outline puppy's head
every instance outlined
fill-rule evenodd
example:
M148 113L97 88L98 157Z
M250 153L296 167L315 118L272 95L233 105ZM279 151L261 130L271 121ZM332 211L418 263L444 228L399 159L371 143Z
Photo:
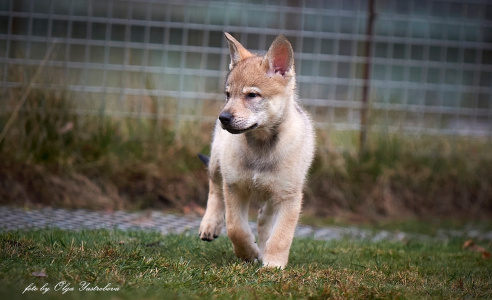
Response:
M266 55L262 57L251 53L229 34L224 33L228 41L231 58L230 71L227 77L225 86L226 104L219 116L222 128L234 134L242 133L257 128L266 128L274 126L280 122L285 112L285 107L293 98L295 94L295 77L293 51L292 46L283 35L278 36L271 45Z

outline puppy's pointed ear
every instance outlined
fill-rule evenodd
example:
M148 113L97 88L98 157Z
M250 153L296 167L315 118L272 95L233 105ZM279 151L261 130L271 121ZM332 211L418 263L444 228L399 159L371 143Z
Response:
M231 61L229 67L230 70L240 61L249 57L253 55L247 50L233 37L228 33L224 31L224 34L228 42L229 49L230 51Z
M262 63L268 73L273 75L277 72L283 76L288 72L294 69L294 55L292 47L290 43L284 35L279 35L273 42L264 58Z

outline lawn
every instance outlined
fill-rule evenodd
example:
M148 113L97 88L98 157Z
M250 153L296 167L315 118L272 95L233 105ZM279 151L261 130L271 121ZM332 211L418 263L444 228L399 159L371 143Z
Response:
M0 233L0 299L85 299L89 298L126 299L174 299L178 298L259 299L279 298L283 299L368 298L439 298L492 298L492 259L483 259L479 253L463 249L464 239L452 239L446 242L424 242L411 240L403 242L373 242L348 240L328 242L309 239L295 239L291 250L290 263L284 271L261 268L260 264L247 264L236 259L232 252L232 245L226 236L211 243L202 242L195 235L162 235L156 232L105 230L69 231L43 229ZM481 242L480 246L488 249L492 248L492 242ZM84 291L78 291L84 283L88 285ZM106 291L89 291L97 287Z

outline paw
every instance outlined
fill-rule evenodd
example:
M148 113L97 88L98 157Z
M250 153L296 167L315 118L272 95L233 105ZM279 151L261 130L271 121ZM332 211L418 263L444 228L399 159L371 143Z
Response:
M275 262L267 262L266 264L264 261L262 267L265 268L279 269L283 270L285 268L286 264L279 263Z
M222 219L219 223L219 221L214 222L209 220L202 220L199 231L199 235L201 240L210 242L219 237L223 224L223 223Z
M276 257L278 258L272 257L265 258L265 256L262 260L263 266L263 268L276 268L283 269L286 267L288 260L288 258L284 258Z
M252 245L248 247L237 247L233 245L234 247L234 251L236 256L244 261L249 262L254 262L258 261L259 255L259 250L257 246L256 245Z

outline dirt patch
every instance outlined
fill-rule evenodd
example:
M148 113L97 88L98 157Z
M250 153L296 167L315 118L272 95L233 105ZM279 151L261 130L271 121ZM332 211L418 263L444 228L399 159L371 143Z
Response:
M155 166L153 171L145 167L135 167L125 170L121 170L109 176L103 173L98 174L91 169L91 174L72 171L53 170L43 166L25 163L19 164L11 163L7 164L3 163L0 169L0 203L12 205L35 206L49 205L57 207L114 210L125 209L162 208L183 210L186 206L206 203L206 172L190 172L189 174L173 176L166 174L165 169L159 170Z

